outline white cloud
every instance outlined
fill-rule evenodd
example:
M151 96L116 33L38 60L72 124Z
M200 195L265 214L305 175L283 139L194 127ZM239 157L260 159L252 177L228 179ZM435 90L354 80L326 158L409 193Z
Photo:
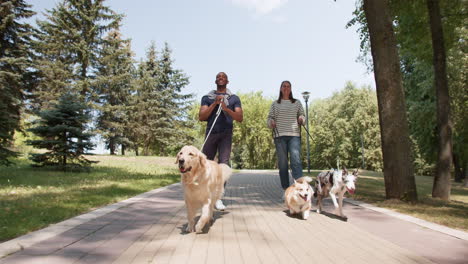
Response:
M288 0L232 0L230 1L236 5L247 8L250 10L254 10L257 14L261 15L265 15L269 13L273 10L278 8L284 4L288 2Z

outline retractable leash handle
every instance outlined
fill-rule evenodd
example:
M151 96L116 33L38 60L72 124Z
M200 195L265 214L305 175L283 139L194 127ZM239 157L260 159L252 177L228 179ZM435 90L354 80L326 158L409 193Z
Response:
M219 107L216 113L216 116L212 125L202 145L200 150L203 151L203 148L212 130L213 129L216 122L220 114L222 109L221 105L219 105Z

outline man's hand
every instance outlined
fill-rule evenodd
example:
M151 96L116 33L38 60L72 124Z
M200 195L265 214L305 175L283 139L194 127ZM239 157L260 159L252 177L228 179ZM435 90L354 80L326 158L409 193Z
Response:
M224 96L221 95L217 95L217 96L214 103L216 104L220 104L223 103Z

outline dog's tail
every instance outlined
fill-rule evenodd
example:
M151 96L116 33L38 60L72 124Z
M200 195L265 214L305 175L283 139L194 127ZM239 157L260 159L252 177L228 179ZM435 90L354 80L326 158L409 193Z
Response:
M308 176L304 176L300 178L295 181L298 182L302 184L307 182L308 183L312 182L312 178Z
M223 176L223 180L224 182L228 181L229 177L230 178L232 174L232 170L227 164L221 163L223 164L220 164L221 171Z

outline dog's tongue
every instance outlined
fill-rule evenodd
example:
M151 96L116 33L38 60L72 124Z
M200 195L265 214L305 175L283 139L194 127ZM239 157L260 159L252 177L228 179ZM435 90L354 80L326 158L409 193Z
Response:
M350 194L354 194L355 191L351 189L347 189Z
M180 172L185 173L186 171L186 169L185 171L183 167L180 167L179 170Z

